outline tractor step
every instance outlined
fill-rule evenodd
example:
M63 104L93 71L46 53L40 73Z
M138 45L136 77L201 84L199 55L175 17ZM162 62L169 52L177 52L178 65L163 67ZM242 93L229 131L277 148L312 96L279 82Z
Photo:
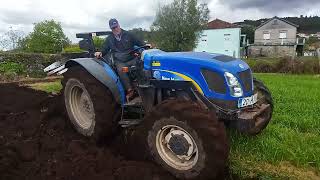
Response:
M154 87L154 86L147 84L141 84L137 86L140 88L147 88Z
M125 128L128 127L140 124L142 121L141 119L122 119L122 120L118 122L120 126Z
M124 104L125 107L132 106L140 106L141 108L142 102L142 101L140 97L137 97L128 102Z
M123 105L124 111L125 112L132 112L139 113L139 114L143 113L142 102L140 97L137 97L132 100L128 102Z

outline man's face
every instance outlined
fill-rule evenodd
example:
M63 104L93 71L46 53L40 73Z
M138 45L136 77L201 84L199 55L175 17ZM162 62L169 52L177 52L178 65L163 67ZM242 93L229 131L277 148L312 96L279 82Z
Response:
M121 33L121 29L119 25L117 27L113 28L112 29L113 34L115 35L119 35Z

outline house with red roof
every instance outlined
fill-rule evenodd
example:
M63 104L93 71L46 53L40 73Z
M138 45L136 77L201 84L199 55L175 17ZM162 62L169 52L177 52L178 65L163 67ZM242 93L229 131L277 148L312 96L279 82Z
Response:
M219 19L214 19L216 20L211 21L207 24L207 28L203 31L198 42L197 46L194 50L194 51L199 52L204 52L217 53L235 57L240 59L240 55L241 33L241 29L240 27L236 25Z

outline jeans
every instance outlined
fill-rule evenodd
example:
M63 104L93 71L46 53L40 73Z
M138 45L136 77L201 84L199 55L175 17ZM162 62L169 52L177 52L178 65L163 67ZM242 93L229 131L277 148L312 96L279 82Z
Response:
M132 86L129 78L128 73L126 73L122 72L122 67L130 67L136 64L136 59L132 59L134 60L131 60L127 62L115 62L115 63L117 70L119 76L121 81L124 86L125 90L132 89Z

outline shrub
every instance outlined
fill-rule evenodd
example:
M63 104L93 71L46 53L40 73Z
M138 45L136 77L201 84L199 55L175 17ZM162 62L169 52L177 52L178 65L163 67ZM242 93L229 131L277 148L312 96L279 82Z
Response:
M10 81L14 81L18 80L18 76L17 73L13 72L6 72L1 75L2 77L0 79L0 81L6 81L4 82Z
M65 53L77 53L84 52L84 50L80 49L79 45L77 44L72 44L74 45L70 45L64 48L63 51Z
M40 77L44 77L47 75L46 74L43 70L44 68L53 63L57 61L77 58L80 57L87 57L85 53L73 53L55 54L51 54L29 53L20 53L6 52L2 52L4 53L0 53L0 76L4 76L4 72L14 72L19 76Z
M277 65L279 69L279 71L277 72L284 73L293 73L294 71L294 60L290 57L284 57L280 59Z
M250 66L253 72L259 73L273 73L278 71L278 67L277 65L279 60L267 58L262 58L260 59L251 59L247 60L248 65Z
M318 59L309 57L307 58L304 57L293 59L290 57L284 57L280 59L260 58L254 59L250 59L246 60L246 61L253 71L253 72L258 73L283 73L304 74L320 74L320 62Z
M306 61L301 60L297 60L297 62L296 60L294 65L295 69L294 67L294 73L299 74L318 74L319 72L319 62L316 60L304 60Z
M105 43L105 39L100 37L95 36L94 38L93 36L93 39L94 45L97 50L101 51L101 50L103 46L104 41Z
M268 73L276 72L277 70L277 64L273 62L269 62L265 60L261 61L258 61L255 66L253 71L255 72Z
M25 74L26 72L26 67L25 69L24 65L14 62L10 62L10 61L8 62L4 62L0 63L0 73L7 74L11 74L16 73L18 75Z

